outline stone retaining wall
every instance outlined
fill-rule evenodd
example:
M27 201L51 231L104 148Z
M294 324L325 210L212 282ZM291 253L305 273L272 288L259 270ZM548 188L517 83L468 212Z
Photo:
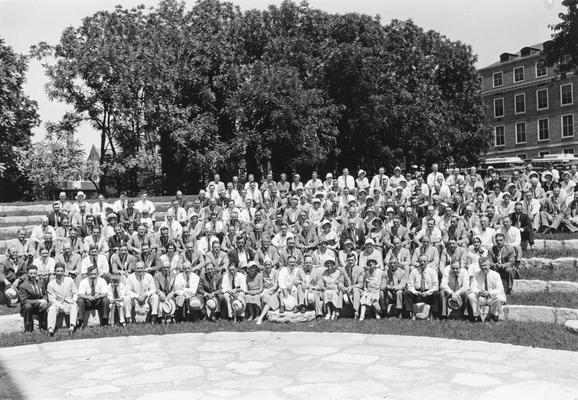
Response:
M578 239L564 240L554 240L536 239L535 244L536 248L540 250L544 249L551 250L567 250L565 249L576 250L578 253Z
M578 268L578 258L570 257L562 257L554 259L542 258L534 257L536 258L520 259L519 269L571 269Z

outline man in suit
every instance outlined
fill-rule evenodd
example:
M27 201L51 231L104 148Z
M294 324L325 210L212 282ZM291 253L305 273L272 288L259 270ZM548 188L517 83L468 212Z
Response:
M443 232L443 240L446 246L451 239L455 240L460 247L467 247L469 243L468 233L465 229L463 225L459 224L459 219L458 215L454 214L450 220L450 224L446 231Z
M72 278L65 276L65 265L60 263L55 266L55 278L48 283L47 292L49 302L48 313L48 331L50 336L54 335L58 313L61 313L69 316L69 336L73 335L76 326L78 309L77 302L77 287Z
M357 265L357 256L351 252L347 257L345 266L341 270L344 280L342 291L342 295L346 294L349 299L349 304L352 304L354 312L354 318L357 319L359 315L361 295L363 291L365 272L364 268Z
M126 209L122 209L118 212L119 216L119 220L123 227L127 230L128 225L132 224L133 226L140 223L141 214L139 210L134 207L134 200L128 200Z
M458 261L453 261L450 267L443 274L440 291L441 301L441 314L442 318L447 318L450 314L450 309L455 310L455 315L460 319L462 318L467 304L467 296L469 288L469 276L466 268L462 268L462 264Z
M380 299L382 303L382 311L387 312L389 304L392 304L391 310L389 311L389 315L394 317L398 316L403 310L403 294L407 286L409 275L409 268L405 268L399 261L394 260L389 263L389 268L383 273L382 290L382 298ZM396 237L396 241L400 240Z
M55 262L57 264L62 264L65 266L65 270L64 275L70 277L75 280L77 276L79 276L81 272L81 256L77 253L72 251L72 247L70 242L65 242L63 245L61 254L57 255Z
M295 237L287 237L287 244L286 248L280 250L279 253L280 257L279 262L280 260L281 265L286 265L289 257L293 257L296 259L298 268L302 268L304 260L304 257L302 251L296 247L296 241Z
M531 219L527 214L523 212L523 204L519 202L515 204L514 211L510 216L511 221L513 226L519 229L521 234L521 247L525 250L529 244L531 249L534 249L534 237L533 224Z
M33 315L38 314L39 326L41 330L46 330L46 314L48 307L48 299L45 285L43 279L38 279L38 268L34 265L29 265L27 273L27 277L18 287L19 295L22 306L21 313L24 319L25 331L28 332L32 332L34 328Z
M160 318L163 314L161 312L163 303L169 301L173 301L174 293L174 286L175 274L171 272L171 266L170 261L166 260L162 263L160 271L156 272L154 276L154 281L156 289L156 293L159 298L159 306L158 315ZM172 315L164 315L165 320L174 316Z
M340 246L343 248L345 241L349 239L354 243L355 249L359 249L363 248L365 241L365 235L363 229L356 227L356 223L355 219L347 219L347 228L344 229L340 236Z
M117 253L122 244L127 245L130 239L130 238L127 234L123 232L122 228L117 224L114 228L114 234L108 238L108 244L109 252L113 253Z
M504 234L498 233L494 236L496 244L491 249L489 255L491 258L491 265L492 269L498 272L502 279L504 289L506 294L510 293L513 285L514 275L515 275L514 268L516 260L516 254L514 248L506 244Z
M411 319L415 319L413 312L413 307L414 303L426 303L430 305L431 315L437 315L439 300L439 283L437 271L428 265L428 256L419 254L417 267L412 269L409 275L407 288L404 292L403 296L404 316L411 316Z
M502 306L506 301L506 297L500 275L495 271L490 269L491 261L488 257L481 257L479 261L480 267L480 271L475 274L472 280L468 300L471 312L470 320L477 321L481 321L480 306L489 306L489 311L486 319L497 322L498 321Z
M55 228L55 229L61 225L61 221L65 214L61 212L61 205L59 201L57 201L53 203L53 210L50 211L47 216L48 218L48 225L49 225Z
M6 304L11 307L11 304L9 300L4 298L5 296L4 291L9 287L21 276L25 274L26 270L26 265L24 257L19 257L18 250L14 247L8 247L7 256L0 264L0 304Z
M211 242L211 251L207 252L205 255L206 264L207 263L211 262L215 267L218 272L226 271L228 267L229 263L229 258L226 252L222 251L219 241L216 240Z
M156 293L157 289L152 275L146 272L144 263L139 261L135 265L135 271L126 278L126 287L127 293L132 300L132 310L136 313L139 306L146 310L150 310L152 323L156 323L159 309L159 297Z
M236 246L228 251L228 254L230 262L233 262L240 267L246 266L249 262L253 260L255 256L255 251L249 247L246 246L246 239L244 235L241 235L236 238Z
M134 271L136 263L136 258L132 255L128 253L127 243L122 243L119 248L117 253L113 254L111 258L111 272L125 278L123 281L124 283L127 276Z
M19 257L25 257L26 262L32 262L33 257L35 254L34 243L26 239L26 229L20 227L17 232L17 237L6 241L6 249L15 248ZM6 254L8 255L8 251Z

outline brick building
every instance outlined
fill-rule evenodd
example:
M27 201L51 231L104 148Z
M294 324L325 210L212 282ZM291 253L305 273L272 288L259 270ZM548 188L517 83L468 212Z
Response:
M540 62L543 48L548 42L523 48L517 53L502 53L499 61L479 70L487 119L493 131L493 144L484 157L503 157L518 156L524 159L531 159L545 154L574 153L578 154L578 134L577 130L578 104L575 91L578 84L578 76L570 74L563 76L555 72L554 68L546 67Z

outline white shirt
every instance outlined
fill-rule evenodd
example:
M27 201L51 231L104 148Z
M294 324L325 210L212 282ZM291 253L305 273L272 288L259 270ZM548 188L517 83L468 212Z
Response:
M108 260L106 256L102 254L98 254L96 258L96 264L99 277L103 274L109 273L109 265ZM87 274L89 269L93 264L90 256L87 256L82 260L81 265L81 274Z
M137 201L134 205L134 208L138 210L138 211L142 213L144 209L145 210L148 210L149 214L150 215L154 214L155 210L156 210L154 204L150 201L148 199L144 201L142 200Z
M520 229L517 228L513 226L512 226L506 231L504 227L500 229L503 234L504 234L506 243L512 246L520 246L521 244L521 234Z
M97 295L104 294L108 294L108 286L106 282L103 278L97 277L95 281L95 294ZM91 278L87 277L82 279L79 285L78 292L79 295L91 295L91 288L90 279Z
M338 186L342 189L347 186L350 190L355 188L355 182L354 178L350 175L345 176L341 175L342 176L339 176L337 180L338 182Z
M191 272L187 278L186 274L183 272L178 274L175 278L174 285L174 290L177 295L181 295L189 296L197 293L198 285L200 280L199 276L195 273ZM188 282L188 287L186 286Z
M294 285L294 281L297 274L299 270L296 266L292 271L287 267L283 267L279 272L278 279L278 284L280 289L285 290L292 290L297 288Z
M141 295L145 295L148 297L156 292L156 287L154 282L154 278L149 274L145 272L140 280L137 277L136 273L132 273L127 277L126 281L126 285L127 293L131 298L135 298Z
M38 270L38 274L41 275L47 275L52 274L54 273L55 261L52 257L48 257L44 263L40 257L34 259L32 264L36 266Z

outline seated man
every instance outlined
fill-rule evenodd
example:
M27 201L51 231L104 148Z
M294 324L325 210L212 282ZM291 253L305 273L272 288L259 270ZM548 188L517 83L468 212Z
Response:
M145 322L150 311L152 323L157 323L159 297L156 293L156 287L154 282L154 278L150 274L145 272L145 266L143 262L139 261L135 263L135 272L130 274L126 280L127 295L131 297L131 316L134 312L136 322L139 321Z
M159 297L159 310L158 315L161 316L161 310L165 302L172 302L174 295L173 286L174 288L175 275L171 271L171 266L170 261L166 260L162 262L160 271L159 271L154 275L154 279L156 290L156 292ZM170 314L163 314L164 322L174 317L174 315ZM167 309L172 309L172 307L170 308L167 307Z
M54 336L58 314L61 313L69 316L69 336L73 335L76 327L78 310L77 299L77 287L74 281L71 277L65 275L65 264L59 263L55 265L54 274L54 279L48 283L47 291L49 304L48 311L48 331L50 336Z
M388 314L391 316L399 316L403 310L403 293L407 287L408 277L408 267L407 270L401 262L394 261L390 262L388 271L384 275L385 286L382 291L383 297L383 307L384 312L387 312L389 303L392 305L391 309Z
M78 299L79 317L78 326L84 329L88 323L89 315L89 311L97 310L101 326L106 326L108 323L109 310L108 287L106 281L102 278L98 276L98 269L92 265L87 271L87 277L80 282L78 290Z
M200 274L200 279L198 291L199 294L203 295L205 306L205 312L208 319L213 321L219 314L221 309L220 308L221 303L224 302L224 297L221 291L221 286L222 276L221 272L216 270L213 264L209 262L204 267Z
M342 271L344 278L344 283L342 289L344 300L345 303L352 304L354 312L354 318L357 319L359 315L361 295L363 291L365 271L363 267L357 266L357 258L355 253L351 253L347 255L346 264L342 269Z
M26 279L23 280L18 287L18 290L21 303L21 313L24 319L25 331L28 332L32 332L34 328L33 316L38 314L39 326L41 330L46 330L46 313L48 306L46 288L43 280L38 278L38 268L33 264L28 267Z
M298 273L297 262L296 258L290 255L286 260L288 264L279 270L278 279L279 295L280 303L279 312L281 313L285 312L286 304L294 303L294 305L290 311L299 312L301 304L300 305L297 293L297 287L294 283Z
M25 257L19 257L17 247L10 247L7 252L7 256L0 264L0 304L6 304L13 307L11 300L7 298L4 300L5 290L14 284L20 276L24 275L26 271L25 266Z
M468 298L469 303L472 313L470 318L475 321L482 321L480 306L488 306L489 310L486 319L497 322L498 321L502 306L506 301L502 280L499 273L490 269L491 261L486 257L481 257L479 261L480 267L480 271L475 274L472 281L470 291Z
M516 260L516 254L514 248L505 244L505 236L501 233L497 233L494 240L496 244L491 249L488 256L491 257L491 265L492 269L498 272L502 279L504 289L506 294L510 294L512 287L515 273L514 268Z
M88 255L81 261L81 278L86 278L90 268L95 268L98 276L103 278L105 280L109 278L109 263L107 257L103 254L99 254L97 246L90 246L88 251Z
M442 318L447 318L450 314L450 309L455 311L455 316L460 319L462 318L467 302L467 296L469 288L469 276L467 268L462 268L460 261L453 261L450 267L444 271L441 286L441 314Z
M429 305L431 313L428 319L431 318L431 314L435 315L437 314L439 298L439 284L437 271L427 265L429 259L424 255L420 255L418 261L418 265L410 271L407 287L403 297L404 307L404 316L415 320L414 309L414 303L425 303Z
M122 326L126 326L126 319L130 318L131 306L131 299L126 290L126 286L121 282L122 278L118 273L113 273L111 276L111 281L108 286L107 296L110 304L109 321L110 326L115 324L115 315L118 315L118 321Z
M228 266L228 270L223 275L221 283L221 288L228 313L228 317L236 322L238 317L244 317L244 312L246 304L245 299L245 294L247 291L246 277L232 260L231 260Z
M65 268L64 276L71 277L74 281L80 275L81 267L81 256L77 253L73 252L72 247L69 241L67 239L62 246L62 253L57 256L55 260L56 264L63 264Z
M201 297L197 295L200 279L198 275L192 272L192 264L187 261L183 264L183 271L175 276L173 290L176 297L176 303L177 309L175 316L177 322L188 321L192 318L195 311L200 311L204 305Z

